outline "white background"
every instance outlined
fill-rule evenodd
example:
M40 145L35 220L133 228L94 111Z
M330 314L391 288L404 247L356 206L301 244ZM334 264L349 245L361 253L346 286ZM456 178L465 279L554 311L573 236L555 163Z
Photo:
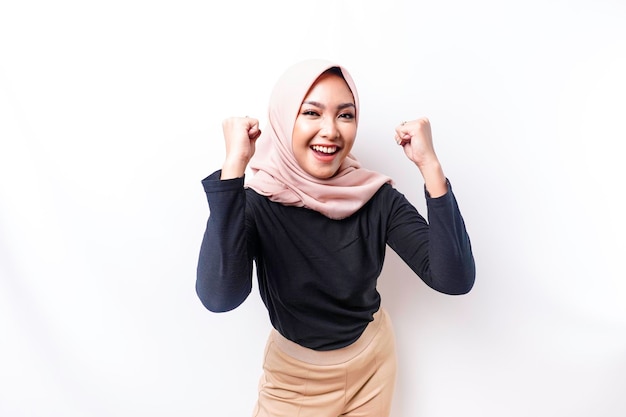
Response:
M265 124L268 95L280 72L299 59L317 57L334 59L352 71L362 100L362 121L354 153L365 165L393 176L399 189L423 212L422 178L393 141L393 129L400 121L426 115L431 119L437 151L458 198L472 240L477 266L477 283L469 296L451 297L432 292L391 251L379 287L396 327L400 365L393 417L506 416L624 417L626 408L626 300L623 142L626 138L626 3L617 0L437 1L186 1L4 1L0 2L0 416L250 416L269 322L256 288L242 307L223 315L207 312L195 295L195 266L208 211L200 180L222 164L221 119L231 115L252 115Z

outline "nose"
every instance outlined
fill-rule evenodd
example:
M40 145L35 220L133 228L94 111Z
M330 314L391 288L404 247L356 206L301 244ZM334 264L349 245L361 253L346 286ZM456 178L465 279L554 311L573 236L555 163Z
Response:
M339 131L336 124L336 120L331 117L323 117L321 120L320 132L320 136L327 139L332 140L339 138Z

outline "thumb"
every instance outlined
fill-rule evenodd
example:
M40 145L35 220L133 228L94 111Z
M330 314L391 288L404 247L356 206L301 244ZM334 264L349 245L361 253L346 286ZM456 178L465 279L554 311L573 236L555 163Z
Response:
M258 123L254 125L249 129L248 134L250 140L256 140L261 135L261 131L259 128Z

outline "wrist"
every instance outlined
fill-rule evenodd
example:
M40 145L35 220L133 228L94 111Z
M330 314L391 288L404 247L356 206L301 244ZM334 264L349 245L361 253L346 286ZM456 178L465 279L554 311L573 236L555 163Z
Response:
M446 178L440 163L436 160L428 163L425 163L418 165L419 170L423 177L426 189L432 198L436 198L442 196L447 193L448 189Z
M221 175L220 179L223 180L237 178L244 176L246 167L247 167L247 163L240 161L232 161L226 160L222 166Z

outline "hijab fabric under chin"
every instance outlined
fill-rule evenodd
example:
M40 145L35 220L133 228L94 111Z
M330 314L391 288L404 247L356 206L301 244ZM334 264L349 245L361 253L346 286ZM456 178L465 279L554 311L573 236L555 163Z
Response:
M332 219L342 219L352 215L368 202L383 184L392 182L391 178L370 170L364 169L353 155L349 154L340 167L336 175L328 179L319 179L310 175L299 166L292 151L292 131L302 103L311 86L323 72L332 67L339 67L354 97L356 109L357 124L359 115L359 101L355 85L349 73L341 66L327 60L308 60L293 65L279 79L271 95L269 105L269 122L256 142L256 153L249 164L254 176L247 182L246 186L267 197L272 201L287 205L312 209Z

